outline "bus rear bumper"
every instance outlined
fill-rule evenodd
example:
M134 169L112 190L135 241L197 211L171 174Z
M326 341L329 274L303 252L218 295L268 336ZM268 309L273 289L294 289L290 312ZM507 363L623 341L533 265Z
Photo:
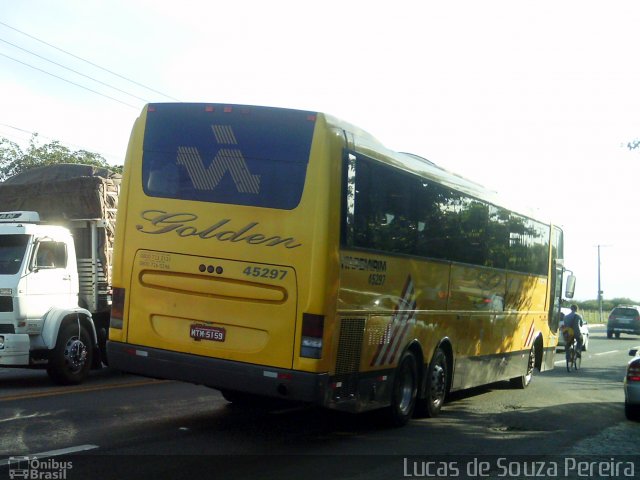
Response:
M326 396L329 386L329 374L303 372L193 355L118 342L110 341L107 344L107 356L111 367L127 372L149 377L175 380L199 384L222 390L229 390L321 405L326 405Z

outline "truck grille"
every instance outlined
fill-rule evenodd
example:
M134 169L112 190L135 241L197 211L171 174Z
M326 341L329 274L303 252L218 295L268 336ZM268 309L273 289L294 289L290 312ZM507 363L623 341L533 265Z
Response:
M6 296L2 296L1 298L0 296L0 312L13 312L13 297ZM8 332L3 332L6 333Z
M13 334L15 333L15 329L13 324L0 324L0 334Z

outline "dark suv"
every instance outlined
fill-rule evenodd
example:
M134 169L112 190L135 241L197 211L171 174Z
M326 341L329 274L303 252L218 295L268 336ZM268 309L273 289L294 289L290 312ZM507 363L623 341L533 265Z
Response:
M634 305L617 305L611 312L608 318L607 327L607 338L611 338L615 334L616 338L619 338L621 333L628 333L640 335L640 306Z

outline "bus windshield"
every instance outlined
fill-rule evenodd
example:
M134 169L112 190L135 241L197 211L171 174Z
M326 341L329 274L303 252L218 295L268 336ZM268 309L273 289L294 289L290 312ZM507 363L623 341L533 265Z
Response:
M144 192L149 196L290 210L297 206L302 194L309 157L316 115L311 112L292 110L283 111L265 107L226 107L218 105L186 104L152 104L149 108L144 138L142 167Z

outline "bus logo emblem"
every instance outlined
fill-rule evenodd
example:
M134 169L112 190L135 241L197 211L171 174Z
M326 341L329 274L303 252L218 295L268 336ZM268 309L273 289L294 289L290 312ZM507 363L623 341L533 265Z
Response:
M214 157L209 167L205 167L197 148L180 146L177 155L177 163L185 167L193 185L196 190L214 190L228 171L238 192L258 194L260 190L260 175L255 175L251 173L240 149L236 148L221 148ZM231 126L219 125L211 125L214 135L218 144L223 145L237 145L237 141Z

